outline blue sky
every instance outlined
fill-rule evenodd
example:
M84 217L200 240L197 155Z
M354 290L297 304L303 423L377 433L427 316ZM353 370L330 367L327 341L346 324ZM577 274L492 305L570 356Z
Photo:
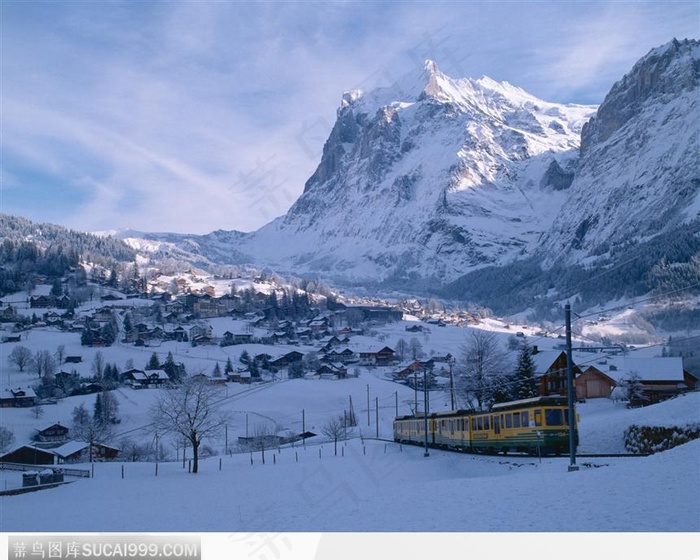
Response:
M315 169L344 90L385 86L408 72L418 72L426 58L436 59L442 71L454 77L489 77L514 84L547 101L599 104L609 89L644 53L673 39L698 38L700 11L697 2L203 2L19 2L1 1L2 122L0 211L89 231L130 228L142 230L205 233L218 229L254 230L287 211Z

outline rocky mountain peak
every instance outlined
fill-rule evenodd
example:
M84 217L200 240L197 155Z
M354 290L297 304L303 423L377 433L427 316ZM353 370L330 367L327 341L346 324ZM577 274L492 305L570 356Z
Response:
M665 103L675 98L683 92L697 88L700 81L700 41L687 39L682 41L674 39L668 43L652 50L635 64L631 70L620 80L614 84L599 108L597 114L582 130L581 149L583 154L594 145L605 141L630 120L641 112L644 105L651 102Z

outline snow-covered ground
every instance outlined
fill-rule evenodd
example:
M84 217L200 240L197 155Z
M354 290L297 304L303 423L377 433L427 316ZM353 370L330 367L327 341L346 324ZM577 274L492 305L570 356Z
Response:
M229 394L232 423L229 433L231 450L236 436L243 432L247 414L251 423L273 421L293 431L300 430L304 409L306 428L319 433L323 422L348 406L348 396L353 396L359 423L353 438L341 444L336 457L333 444L321 436L305 445L267 451L264 465L260 452L215 456L203 461L199 475L188 474L181 461L161 462L157 478L153 463L97 463L93 479L82 479L60 488L2 499L2 531L167 531L324 531L471 531L700 531L700 442L696 441L647 458L578 459L579 472L567 472L569 459L464 455L434 450L425 458L422 449L369 438L376 435L375 410L367 418L364 397L369 384L373 408L376 395L380 402L380 437L390 439L397 385L368 375L344 381L298 380L274 383L262 390ZM700 393L694 393L646 408L630 410L609 400L593 401L580 405L581 452L624 451L620 445L623 428L636 421L654 425L700 422ZM148 405L156 390L121 390L117 393L124 429L148 423ZM12 425L20 433L36 421L27 409L2 410L3 425ZM61 418L68 423L71 408L89 396L63 400L38 422ZM12 477L20 479L19 473L4 473L4 480L12 485Z

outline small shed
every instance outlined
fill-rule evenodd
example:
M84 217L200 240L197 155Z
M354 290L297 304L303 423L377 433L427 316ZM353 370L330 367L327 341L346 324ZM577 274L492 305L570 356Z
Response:
M589 366L585 371L574 380L575 392L577 398L589 399L592 398L609 398L613 390L618 384L615 380L594 366Z

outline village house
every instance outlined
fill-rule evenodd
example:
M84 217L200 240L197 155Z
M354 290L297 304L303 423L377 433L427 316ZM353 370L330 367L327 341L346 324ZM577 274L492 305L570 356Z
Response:
M5 389L0 394L0 408L19 407L29 407L33 406L38 402L38 398L35 392L32 388L25 388Z
M63 442L68 440L69 428L59 423L53 423L37 430L34 439L39 442Z
M370 349L359 352L359 361L361 365L368 366L387 366L393 364L395 360L395 351L387 346L385 346L378 350Z
M543 396L552 395L567 396L567 356L565 351L540 351L535 347L533 349L532 358L535 365L535 373L538 380L538 384L539 394ZM572 363L572 370L574 378L582 373L579 367L574 363Z
M271 368L278 369L286 367L293 363L301 362L303 357L303 353L296 351L292 351L288 353L269 362Z
M323 363L316 369L315 374L319 376L323 379L337 378L338 379L345 379L347 376L347 370L343 364L337 363Z
M148 381L145 371L138 369L134 369L132 368L121 373L121 382L133 388L140 388L146 386Z
M406 380L410 377L414 377L420 375L425 371L429 371L433 369L435 363L431 360L423 361L415 360L408 365L400 369L393 374L393 378Z
M232 382L246 384L251 384L251 373L247 369L243 371L229 372L227 375L227 381Z
M683 368L682 357L666 357L634 358L626 356L607 356L591 366L592 371L584 380L595 379L610 380L617 387L622 387L634 377L639 384L642 394L640 404L652 404L698 387L698 379ZM580 395L577 387L577 397L592 398L588 392L588 386L583 387ZM610 382L605 383L609 386Z
M225 344L229 344L234 345L251 343L253 340L253 333L242 333L238 332L234 333L230 331L226 331L223 336L222 342Z

